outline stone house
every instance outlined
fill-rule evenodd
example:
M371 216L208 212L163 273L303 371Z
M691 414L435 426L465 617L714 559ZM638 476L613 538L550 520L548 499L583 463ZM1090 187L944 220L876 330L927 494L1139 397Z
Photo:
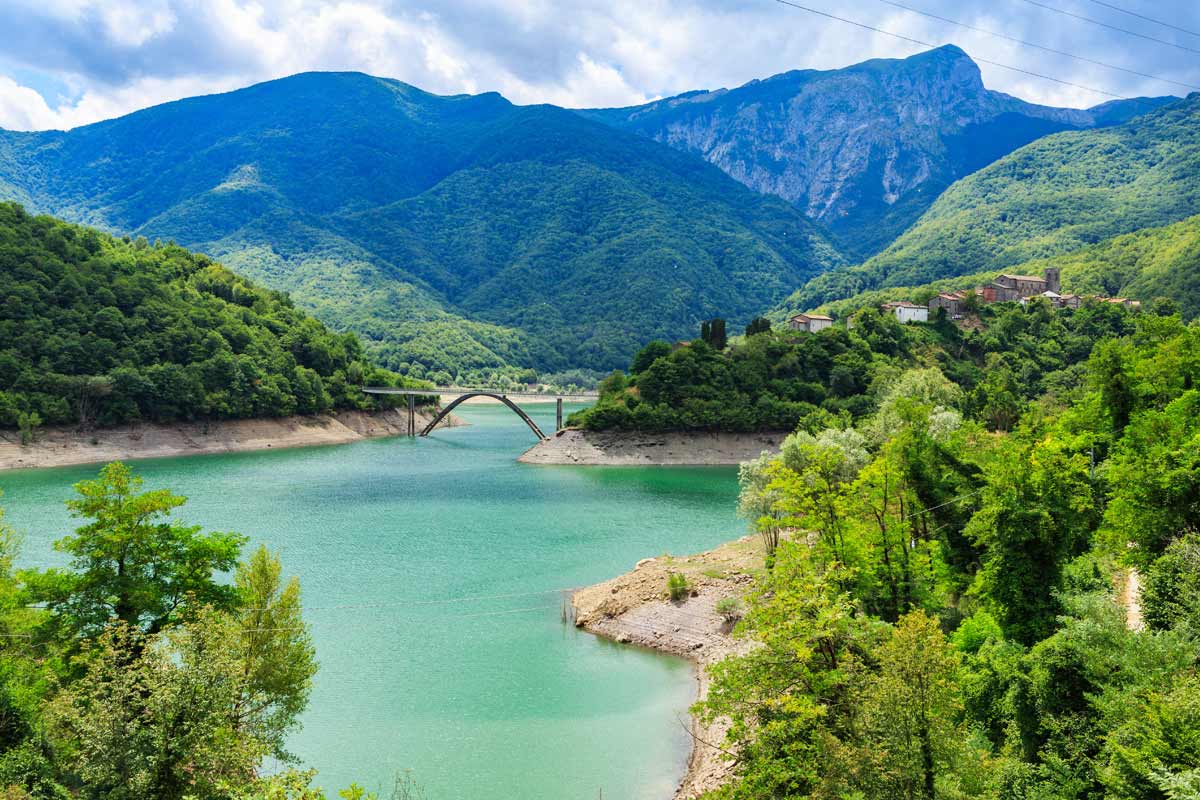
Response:
M930 314L934 313L940 308L945 309L947 315L952 319L961 317L965 313L966 307L967 292L963 291L943 292L930 299L927 306Z
M826 315L807 313L802 313L791 317L788 321L789 328L793 330L804 331L810 333L815 333L825 328L830 327L833 323L833 319Z

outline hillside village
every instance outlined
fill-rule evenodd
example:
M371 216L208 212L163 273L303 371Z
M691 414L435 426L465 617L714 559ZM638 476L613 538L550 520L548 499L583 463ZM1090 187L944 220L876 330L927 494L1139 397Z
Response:
M988 283L971 289L937 293L924 305L905 300L884 302L879 308L893 314L900 323L926 322L941 309L951 320L963 320L969 312L984 304L1007 302L1019 302L1024 305L1034 298L1043 298L1054 308L1078 309L1087 302L1099 302L1117 304L1130 308L1140 308L1140 301L1125 298L1061 293L1060 269L1047 267L1042 277L1003 273ZM788 318L789 329L814 333L832 325L834 321L831 316L815 313L801 313Z

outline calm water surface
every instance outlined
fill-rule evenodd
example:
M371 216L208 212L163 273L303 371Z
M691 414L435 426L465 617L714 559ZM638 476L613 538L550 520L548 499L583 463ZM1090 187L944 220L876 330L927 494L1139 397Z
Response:
M293 753L320 772L318 782L331 790L355 780L374 789L386 785L397 771L408 769L434 800L469 798L563 799L649 800L670 797L689 745L680 721L693 696L689 665L674 659L605 642L562 623L562 589L593 583L630 569L643 556L703 550L738 534L735 471L724 468L639 468L539 467L514 463L533 436L510 410L496 406L459 407L471 427L444 430L429 438L368 441L345 446L145 461L136 465L150 487L169 487L190 498L180 517L209 529L237 530L279 552L286 572L299 575L321 667L302 729L290 740ZM74 525L63 506L73 482L95 475L97 467L0 473L8 521L24 533L23 564L61 564L49 545ZM553 405L529 406L538 424L553 428Z

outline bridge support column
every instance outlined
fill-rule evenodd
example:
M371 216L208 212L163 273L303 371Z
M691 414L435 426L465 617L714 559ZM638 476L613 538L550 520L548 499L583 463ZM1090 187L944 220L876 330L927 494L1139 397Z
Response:
M562 430L563 426L563 399L559 396L556 400L556 432Z
M415 396L410 394L407 398L408 402L408 436L416 436L415 411Z

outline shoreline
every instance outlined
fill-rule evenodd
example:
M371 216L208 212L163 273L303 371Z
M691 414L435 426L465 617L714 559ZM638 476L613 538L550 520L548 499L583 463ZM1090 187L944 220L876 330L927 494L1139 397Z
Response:
M698 554L674 557L669 555L643 559L628 573L576 591L570 598L576 627L618 643L635 645L686 659L692 664L698 702L706 697L709 686L707 666L728 655L743 652L749 643L732 637L729 626L715 610L716 602L727 597L741 598L752 588L755 572L763 568L762 542L756 536L747 536ZM720 719L707 726L689 714L691 745L684 774L673 796L673 800L692 800L728 781L734 765L728 753L721 748L729 725ZM666 578L671 571L686 574L692 592L685 600L677 602L666 599Z
M599 432L568 428L533 446L517 459L521 463L546 465L681 466L734 466L757 457L764 451L777 452L787 433L737 433L681 432L650 433L631 431L605 431Z
M39 430L37 442L22 446L17 431L0 430L0 470L35 469L153 458L256 451L349 443L365 439L398 436L407 434L407 409L385 409L374 411L345 411L323 415L194 422L133 424L84 432L64 427ZM433 418L419 409L416 414L418 430ZM447 427L465 424L451 414L442 424Z

